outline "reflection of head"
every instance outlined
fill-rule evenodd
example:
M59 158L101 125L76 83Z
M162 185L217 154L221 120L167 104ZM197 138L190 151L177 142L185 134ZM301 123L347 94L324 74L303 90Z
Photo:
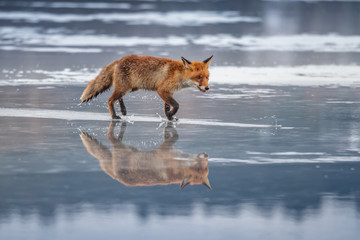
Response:
M203 184L211 190L211 187L208 178L208 156L206 153L192 154L175 149L174 145L178 138L177 130L172 125L168 124L164 129L164 141L156 150L143 150L123 143L122 139L126 129L126 123L122 123L120 131L116 138L114 134L114 129L117 122L111 122L107 136L113 147L111 151L105 146L87 134L81 131L80 137L84 145L88 152L99 160L101 167L108 175L127 186L142 186L165 185L179 183L181 189L188 185L194 185Z
M189 167L189 171L183 179L180 185L181 190L182 189L186 186L189 185L202 184L211 189L211 187L207 175L208 177L208 169L207 165L208 159L208 155L205 153L198 153L195 159L195 164Z

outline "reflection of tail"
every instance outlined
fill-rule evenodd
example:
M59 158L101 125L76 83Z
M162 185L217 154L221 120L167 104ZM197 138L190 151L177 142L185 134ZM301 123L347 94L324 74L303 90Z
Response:
M88 134L79 129L80 133L81 131L80 137L86 149L91 155L100 160L101 158L100 164L100 166L102 162L108 162L112 161L112 154L110 150L105 146L92 137ZM105 172L108 169L104 169Z
M94 80L90 81L90 82L85 89L82 94L80 98L81 102L80 104L81 104L90 100L95 97L99 94L109 89L112 85L112 81L113 71L115 64L114 62L106 66Z

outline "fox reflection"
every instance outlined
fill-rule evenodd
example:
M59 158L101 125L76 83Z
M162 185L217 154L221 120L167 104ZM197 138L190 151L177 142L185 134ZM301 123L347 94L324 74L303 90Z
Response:
M112 121L110 124L107 136L113 147L112 151L108 148L86 133L81 131L80 137L84 145L88 152L99 160L101 168L110 176L123 184L127 186L142 186L165 185L179 183L181 189L188 185L202 184L211 189L208 177L208 157L207 153L191 154L183 152L174 148L174 144L178 139L178 134L174 127L169 123L164 129L163 137L165 141L155 150L143 150L136 147L130 146L122 142L123 137L126 129L126 123L122 123L118 136L115 136L114 130L117 123Z

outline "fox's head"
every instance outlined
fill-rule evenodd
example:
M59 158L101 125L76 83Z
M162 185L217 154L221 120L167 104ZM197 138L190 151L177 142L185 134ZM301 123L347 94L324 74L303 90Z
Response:
M183 64L188 76L187 83L189 86L194 87L198 89L203 92L205 92L210 89L209 88L209 73L208 68L213 57L214 56L212 56L201 62L197 62L195 61L191 62L183 57L181 57Z
M186 186L190 184L191 185L204 184L207 188L211 189L211 188L208 177L209 172L208 165L208 155L205 153L200 153L198 154L197 154L196 158L190 166L186 168L183 179L180 185L180 189L182 189Z

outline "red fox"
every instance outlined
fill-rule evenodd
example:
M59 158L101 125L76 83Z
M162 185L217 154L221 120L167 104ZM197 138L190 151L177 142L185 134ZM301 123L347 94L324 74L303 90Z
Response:
M113 85L114 89L112 94L108 100L109 111L112 119L121 119L116 113L114 107L114 103L118 101L123 115L126 115L127 111L122 97L129 92L132 92L141 89L157 91L158 95L165 101L164 108L165 115L169 120L173 120L173 117L179 109L179 105L173 97L173 94L177 91L189 87L194 87L203 92L209 91L209 73L208 69L212 56L201 62L190 61L181 56L182 62L165 58L160 58L149 56L127 55L120 59L116 60L104 67L98 76L87 85L80 98L81 104L90 100L108 89Z
M87 151L92 155L99 160L100 165L104 172L114 179L127 186L142 186L165 185L179 183L181 189L188 185L197 185L202 184L211 189L208 177L209 170L208 167L208 156L206 153L192 154L183 152L173 147L178 138L177 130L171 125L166 126L163 133L164 141L156 150L143 150L133 146L128 145L122 142L123 136L126 129L126 122L122 123L119 135L115 137L114 130L117 122L111 121L107 136L113 147L111 150L107 147L86 133L81 131L80 137Z

